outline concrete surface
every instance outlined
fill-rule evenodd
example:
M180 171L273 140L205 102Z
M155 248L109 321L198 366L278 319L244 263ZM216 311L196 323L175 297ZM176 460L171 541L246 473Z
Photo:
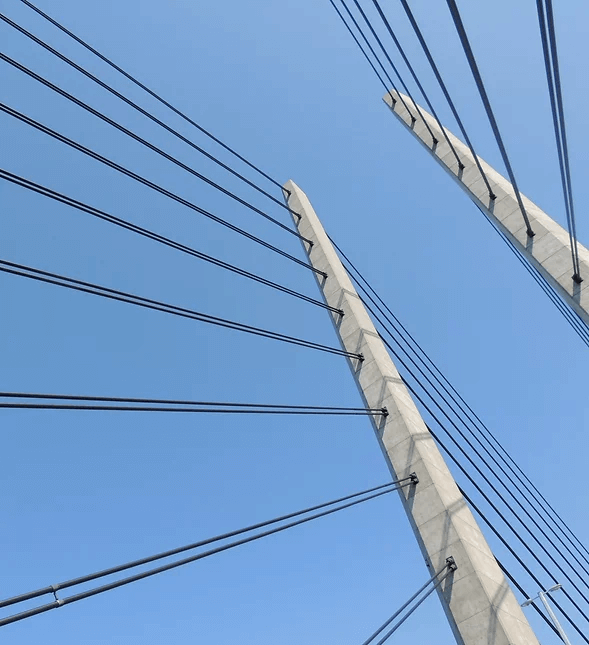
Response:
M349 352L363 354L364 360L346 358L366 406L370 408L387 408L389 416L377 415L371 417L377 438L394 479L402 479L415 472L420 482L416 485L401 489L400 497L425 559L429 573L424 572L424 579L443 569L449 556L454 558L458 568L439 586L439 595L454 634L459 645L539 645L537 640L487 543L395 367L348 275L341 263L306 195L290 180L285 186L288 206L302 218L293 217L300 233L314 244L303 244L311 264L327 274L327 279L315 275L326 303L344 311L344 316L328 311L343 348Z
M589 325L589 251L579 243L580 276L584 280L580 284L574 281L569 233L558 224L528 198L521 195L534 235L529 238L511 183L479 157L480 164L497 199L492 200L481 174L467 145L445 129L465 168L459 171L457 161L434 118L421 108L423 115L439 142L435 147L421 117L413 124L407 111L398 99L394 105L391 97L399 97L398 93L393 90L382 98L404 126L411 131L432 156L485 212L488 216L506 235L532 264L538 269L564 300Z

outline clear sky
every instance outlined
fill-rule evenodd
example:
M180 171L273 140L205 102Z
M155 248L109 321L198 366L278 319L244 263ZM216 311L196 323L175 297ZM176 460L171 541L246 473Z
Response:
M281 181L291 178L305 190L328 230L582 539L589 542L588 503L585 496L588 350L468 200L395 119L381 101L382 88L326 0L102 1L40 0L38 5ZM388 473L368 422L365 418L196 416L16 410L1 412L0 486L2 497L0 597L5 597L173 547L386 482ZM427 572L398 499L392 495L204 561L5 628L10 644L195 643L360 643L426 580ZM344 359L4 275L0 277L0 390L13 391L348 406L361 404ZM0 182L2 258L336 346L337 340L325 312L15 187ZM1 114L0 166L316 297L316 284L308 272ZM562 223L564 219L534 1L463 2L461 7L522 191ZM1 100L301 257L298 241L4 64L0 64ZM287 215L2 23L0 49L280 218ZM575 0L556 11L580 241L589 240L585 106L589 99L586 70L589 4ZM412 3L481 156L501 168L499 156L443 2L416 0ZM15 0L3 0L2 11L226 161L232 159ZM454 642L436 598L431 598L391 641L450 645ZM445 121L455 130L397 2L383 2ZM555 641L531 616L545 642ZM512 566L531 594L538 591Z

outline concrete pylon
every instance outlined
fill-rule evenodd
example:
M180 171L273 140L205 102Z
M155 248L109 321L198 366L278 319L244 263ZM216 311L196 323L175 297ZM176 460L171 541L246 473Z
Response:
M293 181L284 185L289 208L301 217L293 216L300 234L313 242L313 246L303 243L309 262L328 277L315 276L326 303L344 312L344 316L329 311L342 346L346 351L363 355L363 360L355 359L347 360L366 407L376 409L387 407L388 416L378 415L371 417L375 432L394 479L399 480L416 473L419 484L400 490L400 497L431 575L445 568L447 558L454 557L457 567L437 590L458 645L539 645L536 638L434 441L398 373L396 368L307 197Z
M399 99L393 104L393 98L398 99L399 94L393 91L382 98L393 113L475 202L558 292L563 299L589 325L589 250L578 243L581 284L572 279L574 274L569 233L523 194L522 200L535 236L528 236L525 223L511 183L479 157L480 164L496 197L492 199L468 146L446 129L446 133L465 167L461 169L435 119L422 108L421 113L438 141L435 146L423 120L418 114L415 123Z

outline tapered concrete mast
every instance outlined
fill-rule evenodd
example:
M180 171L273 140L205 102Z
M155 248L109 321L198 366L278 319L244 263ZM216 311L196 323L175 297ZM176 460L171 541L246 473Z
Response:
M511 183L479 157L480 163L496 198L491 200L488 189L467 145L445 129L448 136L465 167L460 169L457 161L434 118L421 108L424 119L438 141L435 145L424 121L417 114L415 123L399 99L393 106L393 98L398 99L398 93L393 91L382 98L398 119L416 138L486 214L557 291L564 300L589 325L589 250L578 243L581 283L575 281L569 234L548 215L526 197L522 197L534 236L529 235Z
M375 409L386 407L388 415L371 417L376 436L394 479L402 479L415 472L420 483L400 491L400 497L431 575L445 568L447 559L452 556L458 568L437 589L458 645L539 645L537 640L488 545L394 365L347 273L340 261L307 197L294 182L290 181L285 185L288 206L301 217L293 217L301 235L312 241L313 245L303 244L311 264L328 277L316 276L325 301L331 306L343 311L345 315L329 312L343 348L347 351L364 356L362 360L349 360L349 365L366 406Z

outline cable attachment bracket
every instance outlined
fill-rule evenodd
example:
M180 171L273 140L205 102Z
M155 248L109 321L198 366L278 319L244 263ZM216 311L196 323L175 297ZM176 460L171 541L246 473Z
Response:
M60 587L58 586L52 585L51 588L57 607L61 607L64 603L64 601L63 600L58 598L57 596L57 592Z
M415 486L419 483L419 479L415 472L411 472L409 476L411 483L411 485Z
M388 409L386 407L382 407L384 408L381 408L381 415L384 417L382 418L387 418L389 415Z
M451 571L455 571L458 568L453 556L451 556L447 558L446 559L447 568Z

